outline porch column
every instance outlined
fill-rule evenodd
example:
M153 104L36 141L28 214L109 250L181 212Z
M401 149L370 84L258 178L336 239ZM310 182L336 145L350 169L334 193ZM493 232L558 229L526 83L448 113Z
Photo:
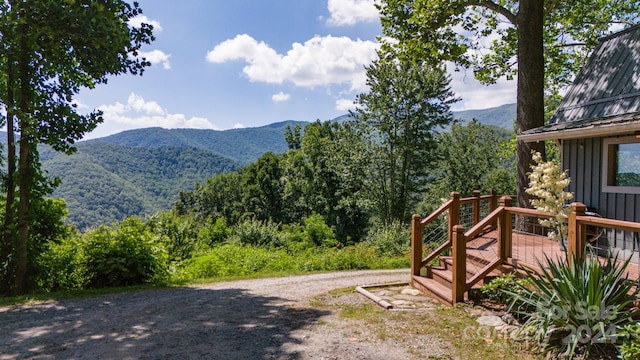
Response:
M568 260L571 262L575 256L575 258L582 258L584 255L586 244L586 225L577 221L577 216L585 216L586 206L582 203L575 202L570 205L573 210L569 215L568 224Z

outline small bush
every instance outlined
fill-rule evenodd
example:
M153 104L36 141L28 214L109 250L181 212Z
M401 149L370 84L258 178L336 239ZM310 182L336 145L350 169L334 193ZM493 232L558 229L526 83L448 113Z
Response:
M520 294L524 293L522 289L527 288L530 284L529 280L518 278L515 273L507 273L490 281L482 286L481 292L485 298L502 304L509 305L514 299L513 293Z
M124 220L120 226L112 228L107 226L103 226L85 235L84 252L82 267L85 273L86 287L101 287L124 286L147 283L162 283L167 279L168 259L167 253L162 245L163 239L146 228L139 218L129 218Z
M77 236L73 236L58 243L50 242L48 246L38 259L40 272L36 281L38 288L46 292L60 290L65 290L78 289L82 288L85 282L84 273L81 266L83 254L81 238Z
M336 246L337 242L335 237L334 230L326 224L324 218L318 214L313 214L305 219L304 222L303 238L309 245L327 247Z
M389 225L377 227L369 233L366 240L363 242L363 246L374 249L378 254L380 256L405 256L410 250L410 244L411 238L409 226L397 222Z
M198 240L198 243L206 244L207 246L211 247L217 244L220 244L228 240L232 233L232 229L228 226L226 220L221 217L217 219L213 224L209 222L200 230L197 236Z
M278 224L271 221L264 221L264 222L254 219L250 219L239 223L234 227L230 242L235 244L242 245L264 246L271 247L280 247L284 245L284 242L280 233Z
M191 257L196 249L199 247L197 241L197 224L192 214L183 215L179 215L174 211L169 211L153 216L148 220L147 225L150 231L162 237L164 241L164 246L168 252L169 259L173 261L179 261Z
M628 324L621 327L619 334L622 338L622 343L618 346L619 356L620 360L631 360L640 359L640 323L635 322L635 323Z

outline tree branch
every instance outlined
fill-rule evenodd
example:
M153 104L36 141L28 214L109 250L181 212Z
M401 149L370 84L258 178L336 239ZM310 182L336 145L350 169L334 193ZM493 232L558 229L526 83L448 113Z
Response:
M488 0L480 0L476 1L470 1L468 5L473 6L478 6L486 8L495 12L505 17L510 22L514 25L516 25L516 15L514 14L506 8L492 1Z

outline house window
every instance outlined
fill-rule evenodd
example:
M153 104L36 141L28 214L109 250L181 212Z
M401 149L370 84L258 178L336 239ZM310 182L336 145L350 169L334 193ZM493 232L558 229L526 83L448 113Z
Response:
M605 182L602 187L604 192L623 193L635 193L640 194L640 139L633 136L625 137L605 139L603 143L604 155L603 178Z

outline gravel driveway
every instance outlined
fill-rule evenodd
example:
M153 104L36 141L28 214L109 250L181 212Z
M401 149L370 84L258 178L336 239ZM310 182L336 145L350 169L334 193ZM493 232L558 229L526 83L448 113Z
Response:
M341 330L339 317L333 311L311 307L309 300L332 289L394 282L408 280L409 270L344 272L225 282L194 286L144 291L32 305L0 308L0 359L386 359L409 358L405 350L386 343L371 344L355 342Z

